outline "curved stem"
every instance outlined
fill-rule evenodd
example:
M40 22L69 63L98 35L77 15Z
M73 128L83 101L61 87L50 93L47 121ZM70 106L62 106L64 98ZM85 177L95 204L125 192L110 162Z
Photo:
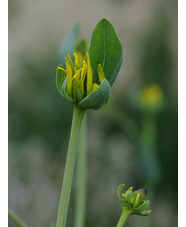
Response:
M77 156L77 171L76 190L76 194L75 198L76 198L75 210L75 214L74 227L84 227L85 220L85 216L86 198L86 116L83 121L79 139L78 153Z
M17 224L17 226L22 227L28 227L21 219L21 218L10 209L8 209L8 215L11 219L13 222Z
M79 107L75 105L74 104L73 116L69 144L66 162L65 171L64 175L62 188L59 205L58 211L57 222L56 227L65 227L66 223L68 208L71 190L72 183L74 170L76 155L77 147L78 137L81 127L83 118L85 111Z
M119 221L116 227L123 227L126 221L131 214L131 211L128 209L124 207L122 211L122 213L120 217Z

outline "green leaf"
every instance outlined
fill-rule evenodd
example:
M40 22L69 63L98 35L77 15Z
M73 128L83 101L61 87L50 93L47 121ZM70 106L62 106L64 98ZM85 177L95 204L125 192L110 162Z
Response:
M56 85L58 90L61 95L62 95L62 84L64 80L65 76L64 76L62 71L58 68L57 68L56 73ZM60 64L58 67L62 67L63 68L62 64L61 66Z
M122 190L125 186L125 184L121 184L121 186L120 184L117 190L117 193L118 197L121 202L123 201L123 198L121 196L121 192Z
M101 108L108 100L110 92L110 86L109 82L105 79L103 79L98 89L92 92L81 101L78 105L83 108L86 109L90 109L90 108L95 110Z
M131 204L132 192L133 191L129 191L126 195L125 200L128 204Z
M71 102L74 102L74 100L68 95L66 87L67 82L68 78L68 75L64 80L62 84L62 92L61 92L63 97L64 97Z
M142 204L142 205L137 208L135 208L136 213L140 213L144 211L148 208L149 202L149 200L148 200L146 201Z
M111 23L107 20L103 18L96 26L92 34L92 36L89 51L88 50L90 57L91 65L93 69L93 74L94 82L98 83L99 79L98 78L98 73L97 66L99 62L102 66L106 78L109 82L111 86L112 85L116 78L122 63L123 57L122 50L122 46L120 41L116 33L114 28Z
M65 66L65 57L68 55L66 54L70 54L70 55L73 60L73 54L76 50L77 43L79 38L79 25L77 22L67 34L62 41L59 48L58 55L58 64Z

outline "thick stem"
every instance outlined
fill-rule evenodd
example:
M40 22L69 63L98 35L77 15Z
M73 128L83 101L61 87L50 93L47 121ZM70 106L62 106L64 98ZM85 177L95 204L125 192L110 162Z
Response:
M125 223L128 218L132 213L131 210L130 210L125 207L124 207L122 211L122 213L120 217L119 221L117 225L117 227L123 227Z
M75 105L74 104L73 116L71 130L70 138L69 143L67 156L65 170L63 181L62 189L60 199L59 205L58 212L56 227L65 227L66 223L68 208L70 197L71 189L73 178L74 169L76 157L77 145L79 133L81 129L82 122L85 111L79 107Z
M21 218L10 209L9 208L8 213L9 219L10 217L12 221L18 225L16 226L23 227L28 227L21 219Z
M76 190L76 195L75 214L74 227L84 227L85 220L85 216L86 198L86 116L83 121L79 139L78 153L77 156L77 171Z

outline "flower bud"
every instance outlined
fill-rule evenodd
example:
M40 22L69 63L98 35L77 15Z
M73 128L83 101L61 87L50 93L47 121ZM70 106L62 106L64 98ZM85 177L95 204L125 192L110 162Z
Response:
M86 55L86 60L81 61L80 56L76 53L74 53L74 63L71 58L69 54L65 59L66 65L66 69L60 64L57 68L56 79L57 88L61 95L70 101L75 103L79 106L84 109L97 109L103 106L108 100L110 92L110 85L105 76L101 64L98 64L98 72L99 80L96 84L93 80L92 69L90 60L88 52Z
M140 189L133 192L132 195L132 200L134 198L135 201L138 195L139 196L139 200L137 205L140 206L144 201L147 194L147 189L143 188L145 189Z
M143 216L147 216L151 211L151 210L146 211L147 208L149 204L149 200L145 201L145 200L147 193L147 189L140 189L133 192L132 191L133 188L131 187L124 193L120 196L121 192L125 185L126 184L123 184L119 186L117 190L118 197L121 203L122 203L123 209L126 207L130 214L135 214Z
M77 43L73 42L75 41L78 35L78 28L76 25L74 28L68 35L69 39L66 38L62 49L66 56L66 50L71 50L65 58L65 64L64 61L60 61L65 67L61 65L57 66L56 81L57 89L61 95L78 106L84 109L99 109L108 101L110 93L110 88L117 76L119 72L123 59L122 46L120 41L112 24L104 18L100 20L94 29L92 34L90 46L87 55L88 44L86 40L81 40ZM68 42L68 40L73 41L71 46ZM71 59L73 52L75 52L73 55L75 59ZM72 37L74 33L75 37Z

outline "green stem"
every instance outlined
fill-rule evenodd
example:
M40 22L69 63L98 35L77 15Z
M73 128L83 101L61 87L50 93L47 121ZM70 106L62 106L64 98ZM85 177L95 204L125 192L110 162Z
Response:
M8 211L8 216L13 220L11 221L15 221L13 222L17 224L17 226L22 227L27 227L27 226L21 219L21 218L10 209Z
M80 134L79 140L79 144L77 158L77 171L76 190L76 197L75 212L75 216L74 227L84 227L85 217L86 197L86 141L86 118L84 118Z
M122 213L120 217L119 221L116 227L123 227L125 223L128 218L132 213L130 210L125 207L124 207L122 211Z
M156 187L161 180L162 178L162 171L161 166L159 160L157 146L157 141L156 141L158 133L157 124L157 120L156 115L152 115L148 114L150 115L145 115L142 122L142 127L141 134L139 138L139 144L138 142L139 149L139 153L138 151L139 158L143 172L144 178L147 182L146 183L150 182L151 187Z
M57 222L56 227L65 227L66 223L68 208L70 197L72 183L76 156L77 147L78 137L81 127L83 118L85 111L79 107L75 105L74 104L73 116L71 130L70 138L69 143L67 156L65 170L63 181L62 189L60 198L58 211Z

